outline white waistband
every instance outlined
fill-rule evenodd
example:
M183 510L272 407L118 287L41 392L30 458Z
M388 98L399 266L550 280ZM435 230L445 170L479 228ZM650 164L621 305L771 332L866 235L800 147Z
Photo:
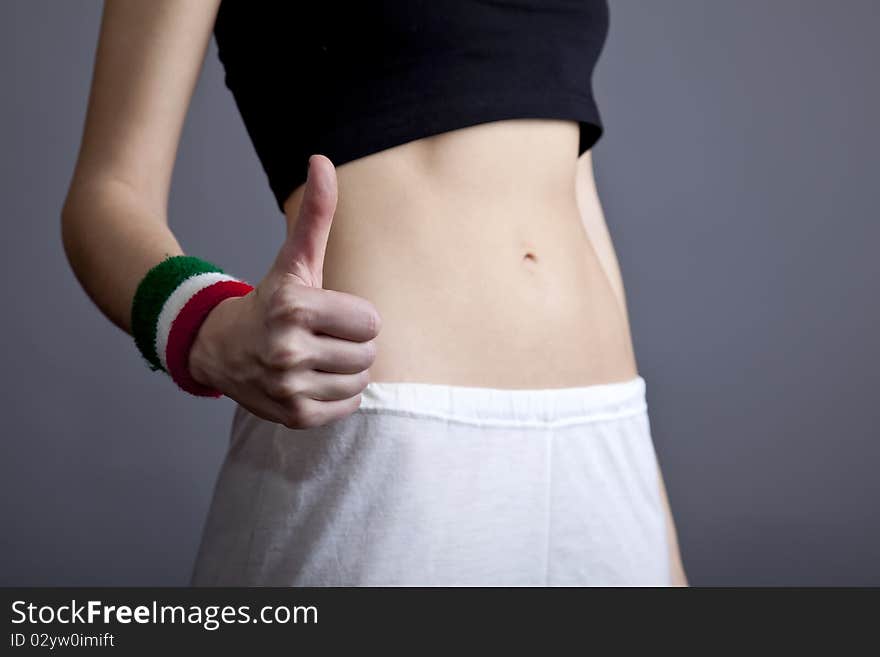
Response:
M638 375L632 380L576 387L529 389L474 387L444 384L409 382L370 382L363 391L359 413L388 413L416 417L429 417L443 420L484 425L531 426L559 426L614 419L647 411L645 379Z

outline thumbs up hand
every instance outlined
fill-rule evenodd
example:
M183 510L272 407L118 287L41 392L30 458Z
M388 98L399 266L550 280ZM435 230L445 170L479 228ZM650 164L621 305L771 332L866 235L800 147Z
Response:
M189 356L190 373L198 381L219 390L258 416L296 430L322 425L354 412L360 405L361 393L369 381L369 368L374 362L381 319L375 307L363 297L322 288L323 261L337 199L336 169L328 158L313 154L309 160L309 172L297 220L291 227L268 273L248 296L228 298L212 309L200 330Z

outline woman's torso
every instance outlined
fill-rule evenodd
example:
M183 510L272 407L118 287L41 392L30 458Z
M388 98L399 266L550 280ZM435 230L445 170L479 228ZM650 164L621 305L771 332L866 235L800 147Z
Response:
M637 372L625 310L600 263L608 261L610 244L591 244L576 197L578 126L573 120L515 119L481 124L419 139L338 166L338 203L327 246L323 274L323 287L360 295L374 304L383 319L376 360L370 370L371 380L424 382L505 388L551 388L630 380ZM284 208L288 223L295 222L303 190L301 185L288 197ZM594 199L582 211L601 214L600 204Z

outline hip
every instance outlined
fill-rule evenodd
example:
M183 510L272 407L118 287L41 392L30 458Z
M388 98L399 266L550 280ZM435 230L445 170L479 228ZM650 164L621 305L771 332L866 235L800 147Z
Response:
M257 417L237 406L228 453L216 486L192 581L197 585L338 586L351 585L668 585L668 552L656 457L650 431L643 378L618 383L551 389L500 389L432 384L370 382L358 411L332 423L308 430L292 430Z

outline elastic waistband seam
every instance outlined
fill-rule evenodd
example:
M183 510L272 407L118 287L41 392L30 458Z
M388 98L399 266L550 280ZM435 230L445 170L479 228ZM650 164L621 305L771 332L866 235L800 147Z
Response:
M428 411L415 411L389 407L375 407L363 406L357 409L355 413L375 415L390 415L415 419L425 419L473 426L511 428L552 428L590 424L618 420L642 414L648 411L647 402L643 400L636 404L623 409L607 412L598 412L577 416L569 416L553 420L540 421L523 419L483 418L461 416Z

